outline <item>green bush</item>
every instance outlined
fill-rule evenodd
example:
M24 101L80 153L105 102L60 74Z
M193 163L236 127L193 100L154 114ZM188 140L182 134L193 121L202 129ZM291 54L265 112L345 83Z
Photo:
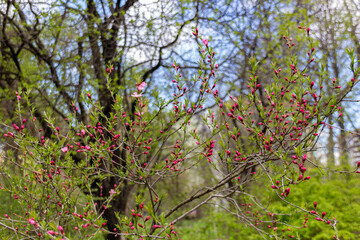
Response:
M360 198L360 184L359 177L355 176L338 175L324 176L314 170L311 171L312 181L306 182L306 187L299 185L292 187L292 194L286 199L296 204L304 203L304 207L312 208L315 200L318 203L317 212L323 212L324 208L332 211L325 213L330 218L336 218L337 222L336 226L340 239L347 240L354 240L359 239L360 233L360 204L359 206ZM230 239L259 239L260 237L254 229L241 224L237 218L221 210L218 211L214 210L206 214L201 218L184 221L178 231L182 233L181 240L200 239L198 240L207 239ZM335 233L325 222L316 221L314 216L308 215L307 227L303 227L294 235L294 239L309 240L326 240ZM270 192L267 196L263 192L259 192L261 186L253 185L252 191L263 195L261 200L264 204L268 196L270 201L272 202L270 211L275 213L280 212L289 211L289 206L280 200ZM293 216L281 216L277 218L284 222L291 222L292 226L298 227L302 226L305 219L304 212L299 213L293 208ZM286 232L285 238L288 237L289 232ZM282 229L281 225L278 225L279 229ZM296 228L290 227L291 230Z

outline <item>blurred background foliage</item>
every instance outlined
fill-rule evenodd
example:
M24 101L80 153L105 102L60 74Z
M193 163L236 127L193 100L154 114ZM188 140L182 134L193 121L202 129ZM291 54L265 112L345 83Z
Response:
M343 175L324 175L315 169L310 172L313 180L307 182L305 187L300 185L294 187L293 192L288 199L290 202L311 208L315 199L318 203L318 211L322 212L322 209L331 209L331 212L326 212L326 214L338 219L337 228L340 239L350 239L354 240L359 238L360 217L357 213L360 209L360 193L358 189L360 186L359 177L351 177ZM198 218L194 219L188 219L181 223L179 230L181 239L199 239L203 240L208 239L260 239L258 233L252 228L241 223L236 217L229 214L221 208L208 206ZM330 230L326 223L316 221L312 218L306 223L307 227L295 232L296 227L302 227L305 219L304 213L294 213L293 216L285 216L281 217L282 221L289 222L291 231L285 231L284 235L286 239L292 239L288 236L294 236L293 239L312 240L321 240L330 239L334 232ZM264 193L263 187L259 182L250 186L252 193L259 196L259 200L265 202L268 197L271 203L269 211L274 213L278 212L291 211L288 206L281 201L270 191ZM286 228L280 228L276 231L281 231Z

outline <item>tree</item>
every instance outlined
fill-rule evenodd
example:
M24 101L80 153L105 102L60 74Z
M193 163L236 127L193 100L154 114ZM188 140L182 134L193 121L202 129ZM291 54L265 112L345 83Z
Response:
M127 112L134 112L134 101L129 101L133 86L127 87L129 82L134 81L134 72L150 84L149 77L154 71L162 66L165 52L169 48L176 43L184 27L194 20L177 13L174 9L168 7L173 3L166 1L159 1L152 4L141 4L136 1L130 0L125 2L107 3L89 0L84 2L56 2L39 6L31 1L25 2L8 1L2 5L1 13L2 21L2 74L2 87L7 96L16 89L33 89L29 96L29 100L33 105L42 106L35 109L34 115L41 125L44 133L43 137L51 137L51 131L42 112L47 108L52 109L54 116L62 125L66 125L66 116L76 108L76 119L85 124L91 120L87 118L88 113L80 94L85 90L93 92L92 96L97 99L105 116L110 117L114 98L107 89L108 80L105 66L112 65L111 74L112 83L111 87L117 93L121 92L124 96L124 106ZM125 180L122 196L117 198L118 203L113 205L114 211L125 212L127 198L131 188ZM157 8L165 10L166 14L148 16L141 12L141 7ZM6 117L12 118L16 103L16 98L4 101L6 108ZM134 47L146 57L140 61L135 61L136 54L132 53ZM113 213L108 219L108 225L113 228L117 221ZM102 179L107 192L113 179ZM38 63L31 66L21 64L26 58ZM123 149L118 149L118 155L125 154ZM153 22L164 22L160 24L153 25ZM96 194L102 194L99 187ZM100 120L105 125L105 117ZM148 66L145 70L140 66ZM34 67L42 69L34 71ZM83 24L86 28L79 28ZM33 72L37 75L35 80Z
M336 220L318 212L317 202L311 211L287 200L291 192L291 184L302 184L310 180L305 167L312 163L306 154L316 141L325 119L337 111L337 107L358 81L351 81L343 91L335 83L332 87L336 94L328 96L322 86L316 86L309 76L308 67L315 62L313 56L314 51L307 27L298 27L309 39L308 61L302 66L292 55L283 70L274 65L274 83L263 88L268 103L261 102L260 85L257 81L258 63L254 57L250 61L252 70L246 97L232 98L233 104L224 104L216 89L216 74L218 67L215 61L216 54L207 39L202 38L196 28L193 35L200 40L200 69L190 88L185 87L187 80L182 76L180 67L174 62L175 79L171 82L177 86L172 98L165 99L155 95L154 106L142 96L146 83L139 79L136 85L137 90L131 95L136 99L134 112L127 113L123 104L126 97L115 93L109 87L110 95L114 97L111 114L107 117L100 103L96 103L90 93L83 94L83 101L90 110L90 124L86 125L77 119L77 108L73 108L67 120L67 129L60 129L49 115L46 120L51 132L50 137L37 138L27 133L25 126L12 125L13 130L3 136L13 139L20 152L19 162L9 160L21 168L22 174L14 175L4 166L3 175L8 183L1 189L12 194L19 206L21 214L6 214L1 226L17 235L32 238L39 236L52 239L61 238L66 239L75 236L90 237L100 231L106 231L109 239L117 239L121 236L157 239L161 237L176 238L175 224L191 212L216 198L227 200L235 209L232 213L254 228L264 237L278 235L277 229L284 224L279 218L280 214L271 212L258 201L258 211L242 212L251 206L251 197L243 187L246 183L257 180L259 175L268 176L269 188L285 203L335 228ZM215 169L217 177L213 184L198 189L170 208L162 209L162 203L167 201L158 185L166 178L178 175L204 164ZM203 122L210 131L207 136L189 127L193 116L201 110L211 96L220 108L223 121L219 121L211 110L204 115ZM239 129L230 129L229 124L234 118L249 134L249 141L253 142L254 151L243 155ZM23 123L31 121L34 129L39 129L27 93L17 93L18 103L25 101L31 110L30 120L23 119L21 106L16 114ZM127 216L123 205L116 206L135 186L140 194L134 196L135 206ZM231 198L235 194L250 196L241 206ZM186 96L196 87L201 95L194 102ZM295 43L288 36L284 36L285 47L291 50ZM111 87L111 67L106 76ZM54 223L48 223L45 219L54 219ZM263 222L272 221L269 228ZM353 73L356 80L359 68ZM87 195L79 195L80 188ZM348 52L354 63L353 52ZM255 168L259 172L248 172ZM71 231L75 226L76 234ZM253 120L260 119L260 123Z

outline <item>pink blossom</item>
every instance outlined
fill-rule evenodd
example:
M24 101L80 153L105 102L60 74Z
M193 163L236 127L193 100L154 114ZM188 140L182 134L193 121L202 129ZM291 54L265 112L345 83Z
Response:
M135 92L130 96L138 98L142 96L142 93L139 93Z
M208 46L208 40L207 39L203 39L203 42L205 46Z
M28 219L29 223L33 225L37 224L35 223L37 222L33 219Z
M144 89L144 88L147 84L144 82L143 82L137 87L138 91L140 91Z
M33 219L35 218L30 218L32 219L28 219L28 222L32 225L34 225L37 229L38 226L35 220Z
M65 153L69 150L68 147L63 147L65 148L61 148L61 151Z

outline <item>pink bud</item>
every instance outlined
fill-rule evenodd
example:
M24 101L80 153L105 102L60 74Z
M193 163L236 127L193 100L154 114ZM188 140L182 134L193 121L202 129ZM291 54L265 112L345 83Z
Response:
M64 234L64 230L62 226L61 227L59 224L58 229L61 233L62 234Z

